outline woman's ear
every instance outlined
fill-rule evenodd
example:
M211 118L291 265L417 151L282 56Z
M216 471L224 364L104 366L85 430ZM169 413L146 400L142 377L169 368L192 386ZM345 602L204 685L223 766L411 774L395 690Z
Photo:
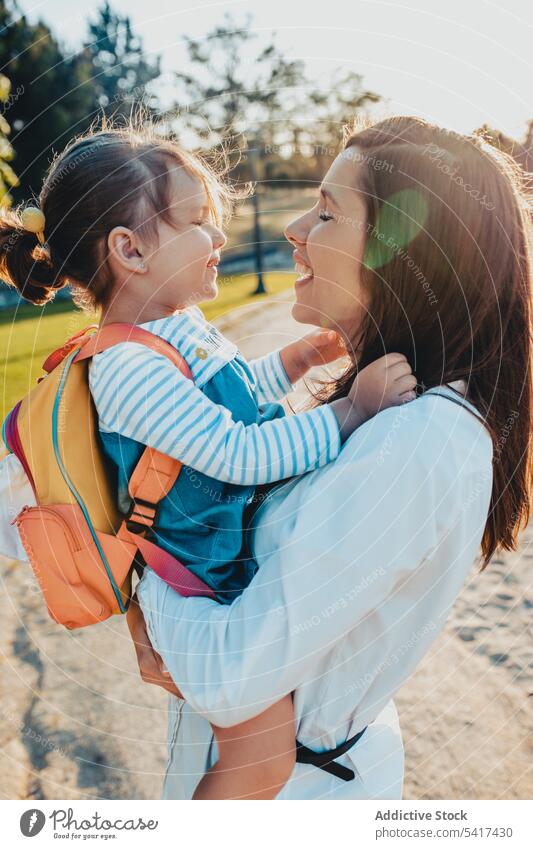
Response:
M107 241L109 256L111 263L124 271L142 273L146 271L146 264L143 260L138 238L129 228L122 226L115 226L108 235Z

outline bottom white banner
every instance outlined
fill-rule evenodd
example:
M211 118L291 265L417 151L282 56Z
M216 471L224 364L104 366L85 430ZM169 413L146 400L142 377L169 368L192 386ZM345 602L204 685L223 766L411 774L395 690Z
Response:
M277 805L261 802L190 802L150 800L42 801L1 801L2 843L5 847L27 846L30 839L35 839L35 848L60 845L66 841L93 845L142 846L180 845L237 849L285 846L285 840L292 840L300 847L328 847L335 843L343 848L365 849L372 844L381 847L449 846L460 847L489 846L531 848L533 844L533 802L529 801L354 801L350 802L316 801L287 802Z

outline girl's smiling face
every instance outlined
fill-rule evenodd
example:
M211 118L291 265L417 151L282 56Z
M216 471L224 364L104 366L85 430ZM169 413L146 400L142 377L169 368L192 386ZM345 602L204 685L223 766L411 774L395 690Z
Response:
M158 223L159 244L152 252L149 247L143 257L148 267L156 292L155 297L166 303L184 307L203 301L214 299L218 294L217 269L220 259L220 252L226 242L225 234L214 224L205 187L200 179L180 167L172 175L174 189L169 211L172 217L172 225L161 219Z
M335 329L348 339L352 339L361 323L369 299L361 284L361 269L366 239L366 206L357 186L361 184L361 167L356 149L352 147L338 155L325 176L320 188L318 201L310 210L289 224L285 231L285 236L295 248L293 255L298 276L295 285L296 302L291 313L297 321Z
M181 166L172 171L169 208L170 222L161 216L157 218L157 242L153 244L143 240L141 233L122 226L113 228L108 238L111 266L115 283L110 306L106 313L106 321L130 321L138 323L171 314L176 311L200 302L215 299L218 293L217 270L221 250L226 242L226 237L220 228L214 224L208 196L202 180Z

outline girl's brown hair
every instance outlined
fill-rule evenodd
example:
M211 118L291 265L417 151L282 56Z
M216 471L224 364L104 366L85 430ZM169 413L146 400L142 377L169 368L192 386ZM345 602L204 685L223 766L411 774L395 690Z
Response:
M467 383L467 396L481 414L493 440L493 484L490 510L482 541L483 569L496 549L514 550L519 529L529 518L532 476L531 455L532 397L531 370L531 284L530 225L524 175L510 157L494 149L478 135L464 136L411 117L395 117L346 135L344 155L354 155L363 175L360 190L366 205L366 247L361 280L369 295L369 306L353 347L353 362L339 380L326 384L316 398L329 401L346 395L358 370L385 353L397 351L407 355L422 390L462 379Z
M42 248L35 234L23 229L21 217L24 204L12 210L0 210L0 276L17 289L24 299L40 306L53 299L57 290L70 283L75 303L88 312L107 308L112 292L113 282L107 262L107 235L116 226L122 225L134 230L147 244L156 242L158 216L172 224L170 209L171 172L180 167L201 180L205 188L214 222L220 223L237 194L222 178L225 168L209 165L199 157L185 151L172 139L162 134L157 125L141 117L125 127L113 127L105 117L100 131L92 129L71 141L52 163L45 177L37 202L45 217L46 247Z

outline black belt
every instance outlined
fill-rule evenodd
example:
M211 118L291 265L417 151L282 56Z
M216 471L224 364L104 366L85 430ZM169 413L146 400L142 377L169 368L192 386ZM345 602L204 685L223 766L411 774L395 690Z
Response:
M335 762L335 759L339 757L349 750L360 738L364 733L368 726L366 726L363 730L334 749L318 753L313 751L296 740L296 762L313 765L345 781L349 781L355 779L355 774L353 770Z

